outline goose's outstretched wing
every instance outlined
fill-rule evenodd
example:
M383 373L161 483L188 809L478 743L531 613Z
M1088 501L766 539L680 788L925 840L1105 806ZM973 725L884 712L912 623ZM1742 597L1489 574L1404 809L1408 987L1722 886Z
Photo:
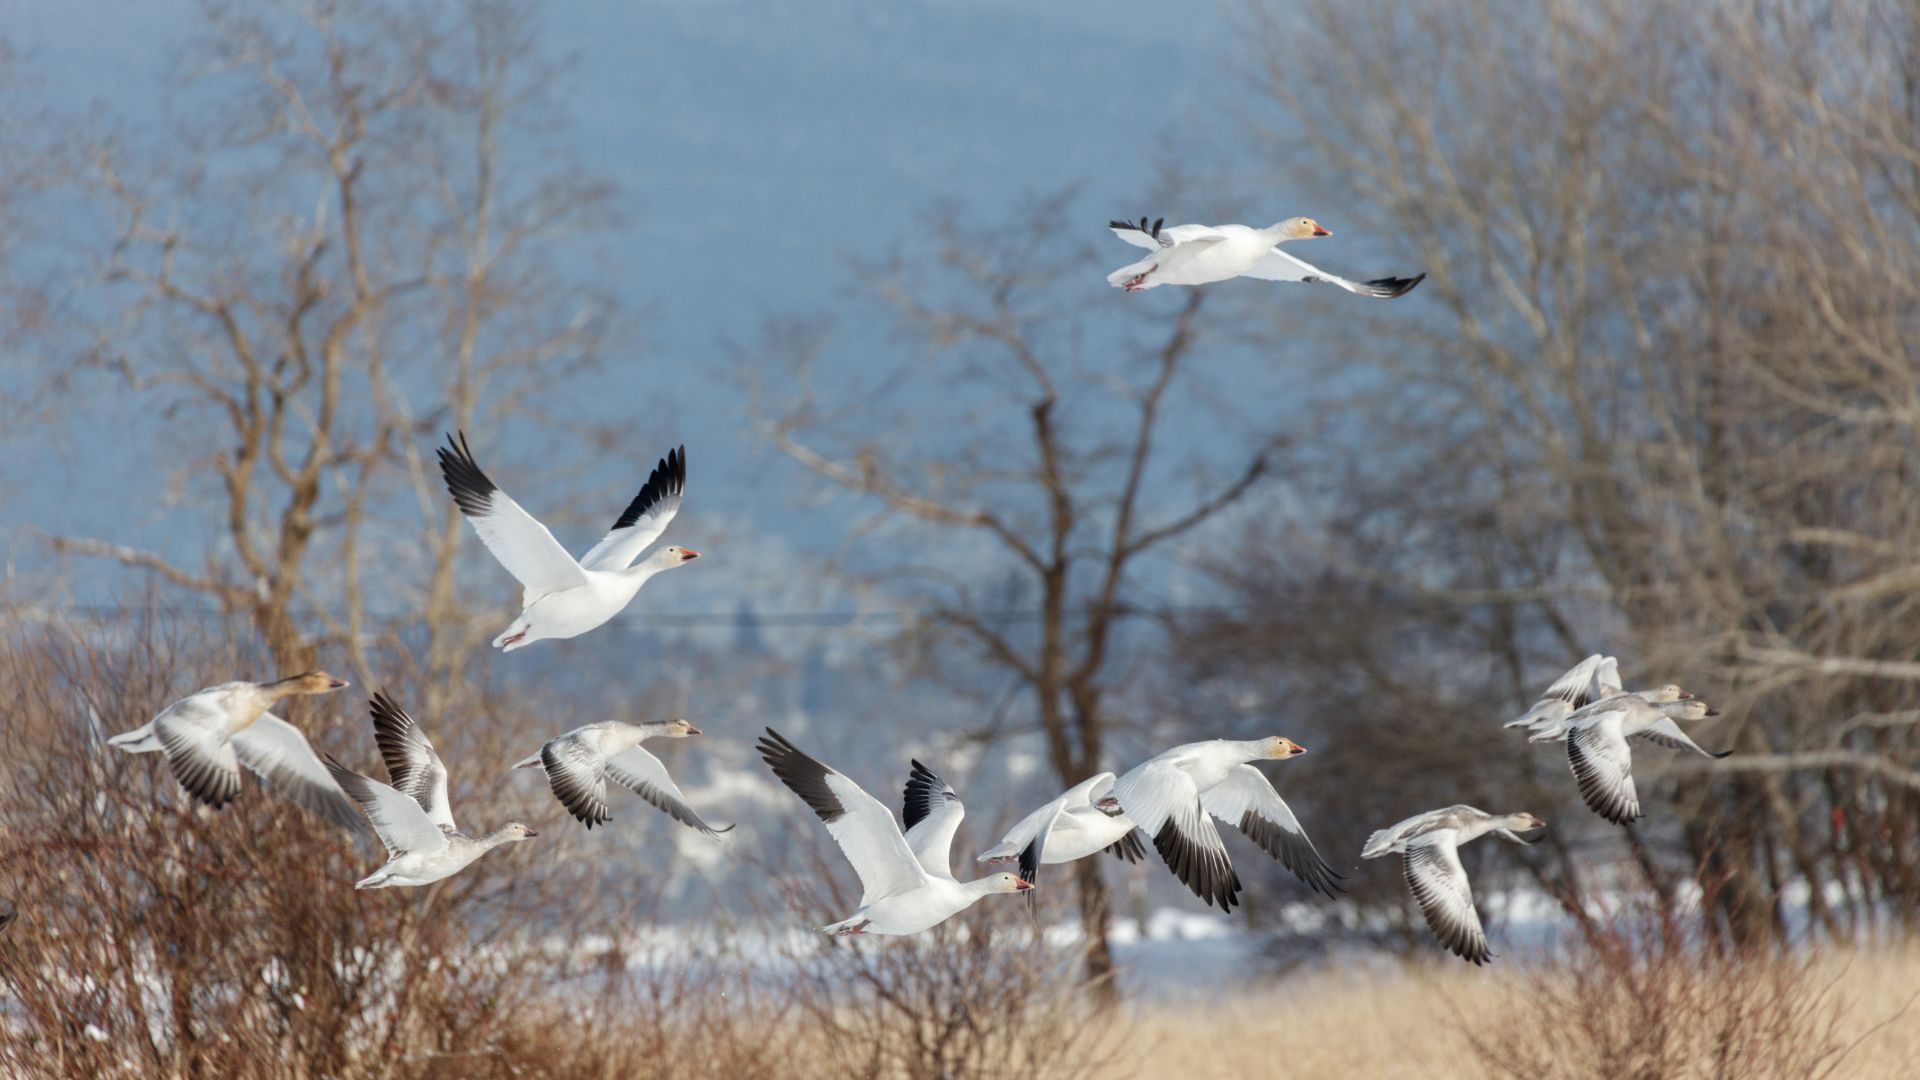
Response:
M377 742L393 788L414 799L436 826L451 831L456 828L450 807L447 770L421 728L399 704L384 691L374 693L369 705Z
M388 850L390 859L412 853L431 853L443 850L449 845L449 835L430 819L417 801L391 787L348 769L328 754L323 760L335 782L364 809L376 833Z
M768 727L756 746L776 777L803 799L824 823L863 883L862 908L882 899L921 887L930 879L905 840L888 809L845 776L800 751L776 731Z
M1451 951L1477 965L1484 964L1491 956L1483 929L1473 903L1469 881L1457 854L1456 831L1448 829L1422 835L1408 844L1404 854L1404 874L1409 888L1437 939Z
M1691 739L1672 717L1663 717L1632 736L1669 749L1690 751L1711 759L1718 759L1730 756L1732 751L1711 752L1706 750Z
M264 713L252 724L233 735L231 741L237 760L277 793L310 812L352 831L366 831L366 820L357 807L333 779L300 730L272 713Z
M964 805L952 787L920 762L912 759L910 776L903 791L902 821L905 826L905 839L916 858L929 875L953 880L949 862L951 843L965 812Z
M1251 268L1243 272L1242 276L1272 281L1331 284L1359 295L1385 299L1392 299L1406 294L1422 282L1426 276L1424 272L1411 278L1389 277L1357 282L1328 273L1276 248L1270 252Z
M1152 250L1159 250L1206 237L1218 235L1217 230L1204 225L1190 224L1164 227L1164 218L1151 221L1144 217L1137 223L1117 220L1110 221L1109 228L1119 238L1133 245Z
M1569 765L1587 805L1605 819L1616 824L1627 824L1642 816L1631 771L1631 752L1622 731L1623 712L1607 711L1592 717L1572 729L1566 739Z
M643 486L609 531L579 562L584 568L600 571L624 569L661 536L680 508L684 494L686 455L684 446L672 450L658 463Z
M473 460L462 433L457 437L448 435L448 446L437 450L444 479L458 507L490 552L523 586L523 605L529 605L544 594L585 584L582 568L542 524L493 483Z
M1223 842L1201 802L1198 790L1190 775L1175 765L1156 759L1135 767L1117 780L1112 791L1127 815L1153 842L1169 869L1200 898L1231 912L1242 886L1231 864Z
M659 759L641 747L633 747L608 759L605 766L605 775L618 784L629 789L677 821L717 839L719 834L732 830L733 825L716 828L708 825L695 810Z
M1338 883L1341 877L1319 855L1298 820L1262 772L1248 764L1239 764L1228 772L1227 777L1200 797L1207 812L1237 828L1310 887L1331 898L1343 889Z

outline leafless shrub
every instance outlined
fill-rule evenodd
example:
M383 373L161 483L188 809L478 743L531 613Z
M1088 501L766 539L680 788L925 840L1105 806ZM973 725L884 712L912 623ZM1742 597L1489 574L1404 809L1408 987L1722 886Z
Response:
M823 844L786 844L777 838L757 857L768 878L780 883L783 909L766 913L779 923L800 927L779 950L778 994L791 1010L791 1020L822 1074L912 1078L979 1077L1064 1077L1096 1074L1112 1066L1110 1026L1116 1018L1097 997L1081 993L1086 944L1065 947L1047 942L1043 929L1068 912L1074 900L1065 875L1055 874L1051 895L1043 888L1032 903L1021 897L989 897L935 929L912 937L829 939L811 929L840 919L857 907L857 885L836 853Z
M1469 1036L1480 1062L1495 1074L1526 1078L1822 1077L1836 1074L1849 1045L1838 1035L1843 1011L1833 999L1834 980L1816 970L1814 957L1757 950L1722 956L1700 932L1699 918L1679 915L1643 901L1608 920L1595 923L1558 962L1529 974L1508 996L1501 1022L1472 1025Z
M258 670L259 658L221 633L208 642L203 628L128 617L113 630L82 636L61 630L17 634L0 642L0 668L10 689L0 716L9 741L0 796L0 877L21 918L0 946L0 1074L56 1072L101 1075L245 1074L267 1061L286 1062L288 1074L387 1075L400 1055L426 1073L438 1057L467 1059L458 1074L483 1073L470 1059L499 1057L495 1034L540 988L536 951L523 947L531 928L548 926L599 898L503 859L426 889L357 894L351 884L377 858L366 844L249 783L238 802L218 814L189 804L158 757L130 757L104 747L101 737L134 727L185 690L181 672ZM321 701L290 709L287 716L322 746L372 749L361 713Z

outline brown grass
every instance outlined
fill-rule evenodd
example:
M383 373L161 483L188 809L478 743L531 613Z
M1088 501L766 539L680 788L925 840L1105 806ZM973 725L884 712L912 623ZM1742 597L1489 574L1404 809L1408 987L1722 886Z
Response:
M1498 1074L1476 1053L1474 1038L1489 1039L1528 1021L1525 1000L1516 1001L1527 975L1518 965L1499 963L1481 970L1462 964L1420 962L1396 971L1353 973L1321 969L1218 1003L1130 1007L1131 1043L1113 1077L1243 1080L1255 1076L1477 1078ZM1813 959L1805 985L1819 991L1819 1018L1831 1020L1834 1041L1844 1050L1829 1075L1867 1080L1910 1078L1920 1057L1920 1005L1904 1009L1920 989L1920 943L1887 949L1830 950ZM1764 1065L1779 1059L1757 1056L1740 1064L1734 1075L1769 1075ZM1710 1076L1711 1070L1644 1074ZM1547 977L1567 983L1572 975L1558 970Z

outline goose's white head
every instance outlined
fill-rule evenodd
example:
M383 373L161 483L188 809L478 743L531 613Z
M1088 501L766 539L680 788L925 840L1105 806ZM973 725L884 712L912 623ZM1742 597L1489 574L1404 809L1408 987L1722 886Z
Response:
M1035 887L1032 883L1012 872L1001 872L984 879L987 883L989 892L1000 893L1020 892L1030 890Z
M1283 221L1271 227L1268 231L1278 231L1282 240L1297 240L1328 236L1332 234L1312 218L1300 216Z
M1648 696L1650 701L1657 703L1666 703L1682 700L1691 699L1692 695L1676 684L1667 684L1650 692Z
M1684 700L1666 704L1662 706L1663 711L1671 718L1679 720L1696 720L1719 715L1719 711L1710 707L1699 699L1689 698Z
M500 835L503 842L518 842L537 837L538 833L523 823L513 822L503 827L500 831Z
M269 685L287 695L308 695L323 694L344 688L350 685L347 681L333 676L323 671L315 670L298 675L287 677Z
M698 553L690 549L678 546L667 546L656 550L649 554L636 569L644 568L644 572L651 573L682 566L699 557Z
M1530 830L1544 828L1548 825L1544 820L1529 812L1521 812L1510 816L1513 823L1512 828L1523 830Z
M702 731L683 718L676 718L666 725L662 735L666 737L681 738L702 734Z
M1306 753L1306 749L1289 739L1281 736L1273 736L1262 740L1263 748L1267 757L1278 759L1284 759Z

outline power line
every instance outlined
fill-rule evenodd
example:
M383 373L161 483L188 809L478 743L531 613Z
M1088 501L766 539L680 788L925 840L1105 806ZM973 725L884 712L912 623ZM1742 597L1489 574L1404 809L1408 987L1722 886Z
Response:
M772 612L633 612L618 617L609 627L635 629L650 626L665 628L829 628L876 624L897 626L942 621L938 611L922 612L906 609L880 609L872 610L811 610ZM245 612L230 612L204 605L150 604L119 606L100 602L38 606L32 611L43 617L78 616L98 619L132 617L151 612L186 619L245 618ZM1259 610L1257 605L1183 605L1151 608L1126 606L1114 609L1107 617L1119 619L1245 615ZM997 609L965 612L968 618L999 624L1043 622L1046 613L1035 609ZM1070 620L1083 621L1094 614L1084 610L1071 610L1063 613ZM294 609L295 618L317 618L317 611ZM378 622L396 622L394 615L373 615Z

